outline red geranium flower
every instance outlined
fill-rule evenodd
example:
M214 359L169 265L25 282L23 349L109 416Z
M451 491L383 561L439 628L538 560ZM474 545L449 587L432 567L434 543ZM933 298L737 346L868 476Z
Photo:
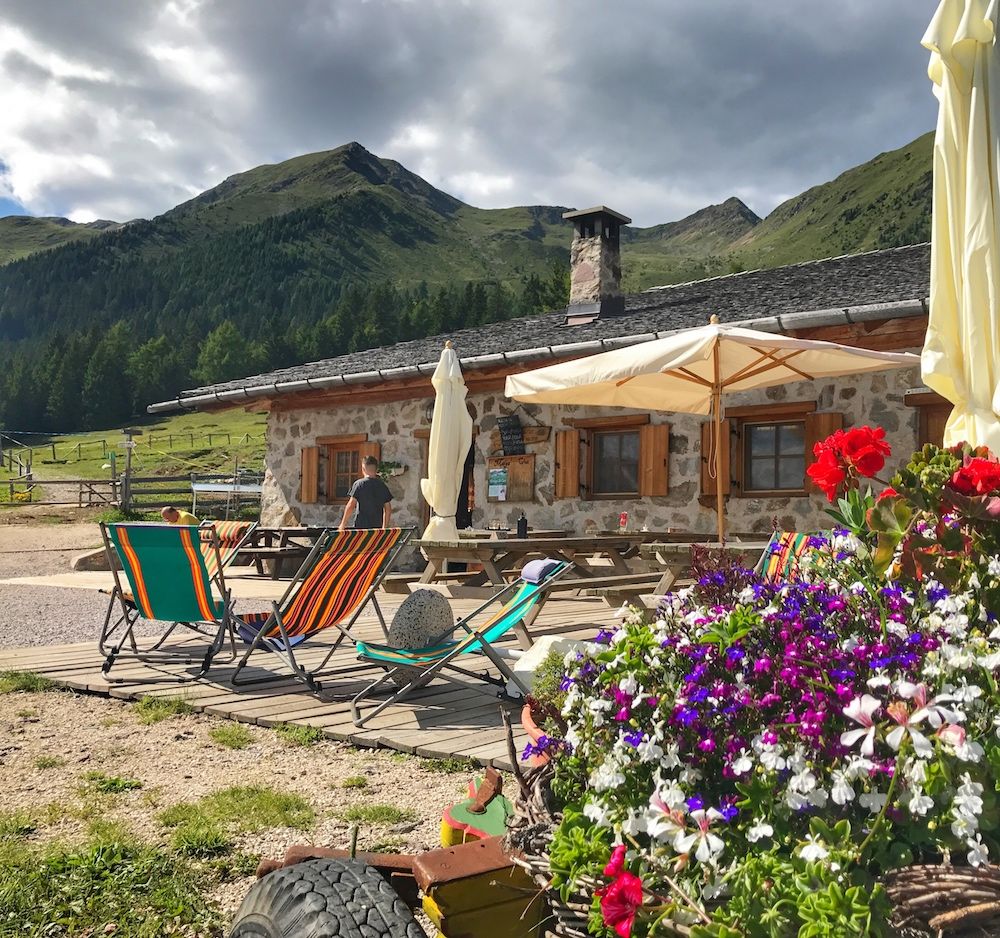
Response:
M841 453L845 462L857 471L861 477L874 477L885 466L885 458L891 454L891 447L884 441L885 433L884 428L863 426L850 429L844 433L840 445Z
M1000 490L1000 462L978 457L968 459L953 475L949 483L950 488L964 495L987 495Z
M624 871L625 865L626 848L624 843L615 847L604 870L604 875L610 878L616 877Z
M830 502L833 502L841 486L847 477L847 473L834 452L830 449L821 449L822 444L817 444L816 449L817 461L808 467L807 474L815 485L822 490Z
M643 904L643 891L642 880L634 874L623 869L609 885L598 890L603 920L606 926L610 927L622 938L630 938L637 910Z
M899 496L897 491L890 486L882 491L876 498L876 502L880 502L887 498Z

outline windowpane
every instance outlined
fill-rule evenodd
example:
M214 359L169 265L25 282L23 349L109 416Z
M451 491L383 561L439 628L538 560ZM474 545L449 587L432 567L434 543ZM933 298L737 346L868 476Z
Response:
M804 433L804 424L784 424L778 426L778 454L785 456L803 456L805 444Z
M639 448L639 431L608 431L594 433L592 438L593 454L593 490L595 494L638 494Z
M804 475L805 469L803 455L779 458L778 489L801 489L804 484Z
M747 429L749 444L749 451L752 457L773 455L775 450L775 433L776 427L772 425L749 425Z
M774 462L770 459L751 459L749 469L749 489L763 491L770 490L775 487L774 470Z

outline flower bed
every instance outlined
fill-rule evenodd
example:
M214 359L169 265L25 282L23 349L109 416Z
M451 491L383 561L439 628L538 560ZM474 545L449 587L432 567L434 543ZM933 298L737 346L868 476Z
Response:
M742 569L720 566L689 589L667 597L653 616L630 611L618 627L566 662L563 742L555 746L553 790L564 809L547 849L553 886L566 897L595 881L589 931L594 935L793 936L897 935L903 918L916 929L951 908L933 889L885 888L891 870L947 860L973 871L1000 857L997 793L1000 775L999 631L993 610L1000 609L1000 465L981 452L924 448L877 499L860 482L880 471L888 451L879 433L862 427L819 444L817 455L839 525L832 535L814 538L801 580L773 585Z

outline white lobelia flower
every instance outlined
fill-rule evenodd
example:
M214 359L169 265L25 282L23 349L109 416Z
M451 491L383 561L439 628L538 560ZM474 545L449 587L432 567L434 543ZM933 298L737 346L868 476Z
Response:
M589 778L589 784L595 791L604 791L616 789L625 784L626 779L623 768L609 755L600 766L592 772Z
M770 838L773 834L773 827L763 819L755 821L746 831L746 837L749 842L755 843L764 838Z
M977 833L975 840L969 838L966 843L970 849L967 855L967 859L971 866L976 867L989 863L989 852L987 847L983 842L980 834Z
M651 735L642 740L636 749L638 755L641 762L645 763L656 762L662 759L664 755L664 751L655 737Z
M639 689L638 679L633 675L629 674L619 680L618 685L621 691L624 693L634 697Z
M801 858L807 861L821 860L827 857L829 853L823 842L817 835L810 834L806 836L804 845L799 849L799 854Z
M891 681L887 675L883 674L878 674L867 679L866 683L868 687L874 690L890 685Z
M880 700L870 695L865 694L860 697L853 699L850 704L843 708L843 713L852 720L861 725L860 729L850 730L841 734L840 741L843 746L852 746L860 740L862 741L860 749L863 755L870 756L874 754L874 743L875 727L872 716L881 706Z
M731 771L737 776L741 776L750 772L753 767L753 761L750 753L743 747L730 765Z
M608 806L602 801L598 799L589 799L582 810L585 816L600 827L611 827L609 816Z
M833 801L839 805L843 805L855 798L855 791L851 783L851 779L846 771L838 769L832 772L831 778L832 782L830 795Z
M885 805L888 796L884 793L876 792L865 792L858 797L858 801L861 806L867 808L871 814L876 814L880 812Z
M645 811L640 810L630 809L622 823L621 828L623 834L633 836L647 832L647 820Z
M681 766L681 762L679 756L679 747L677 743L670 743L665 749L660 761L661 768L676 768Z
M987 571L989 575L996 577L1000 577L1000 556L993 556L988 559L987 566Z
M962 777L962 784L957 787L952 803L952 807L955 814L966 818L973 822L975 827L978 827L978 818L983 810L983 801L982 796L984 788L981 783L972 781L968 773L964 773Z
M662 792L653 795L650 799L645 815L646 831L651 838L662 841L674 840L680 834L684 832L684 816L678 805L674 803L667 792ZM683 804L683 795L679 804Z
M714 862L714 858L724 850L724 843L720 837L711 832L710 827L713 822L722 818L721 813L713 807L706 810L701 809L691 812L690 818L696 825L695 831L687 833L679 832L673 840L673 848L680 854L688 854L696 843L695 858L700 862Z
M934 803L932 798L919 789L915 788L908 793L907 798L907 806L912 815L919 817L925 816L933 807Z

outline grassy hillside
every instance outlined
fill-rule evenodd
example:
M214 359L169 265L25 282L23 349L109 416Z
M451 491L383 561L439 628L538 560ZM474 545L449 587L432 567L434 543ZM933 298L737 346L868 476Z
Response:
M79 224L64 218L54 217L5 216L0 218L0 265L25 257L29 255L74 241L91 239L110 229L118 227L117 223L107 221Z

